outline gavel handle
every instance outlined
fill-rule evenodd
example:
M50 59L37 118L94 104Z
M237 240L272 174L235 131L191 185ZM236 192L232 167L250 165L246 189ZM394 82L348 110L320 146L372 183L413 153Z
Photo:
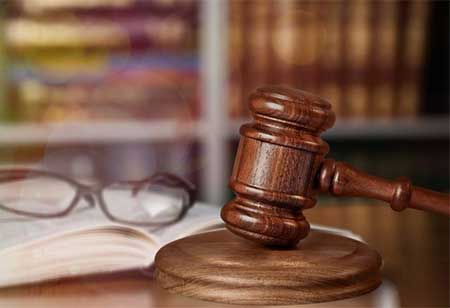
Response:
M450 198L448 194L441 193L419 187L412 186L410 181L404 178L393 181L370 175L356 169L346 163L335 161L331 159L325 159L317 175L318 183L318 187L321 192L327 192L336 196L343 196L366 197L388 202L395 211L401 211L408 207L421 210L434 212L450 216Z

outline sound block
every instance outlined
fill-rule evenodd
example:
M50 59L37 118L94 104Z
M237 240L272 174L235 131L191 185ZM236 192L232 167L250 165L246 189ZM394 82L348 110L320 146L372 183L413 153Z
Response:
M170 292L210 301L235 304L252 304L269 305L311 303L336 300L361 295L377 288L381 282L380 269L383 261L378 253L361 242L327 232L314 230L294 249L267 248L241 238L224 229L187 237L173 242L160 249L156 256L155 262L156 270L155 274L158 285Z

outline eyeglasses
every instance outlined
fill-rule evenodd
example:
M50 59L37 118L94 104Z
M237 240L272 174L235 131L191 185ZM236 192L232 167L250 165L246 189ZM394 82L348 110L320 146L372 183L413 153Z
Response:
M195 197L195 189L193 184L188 181L169 173L158 173L138 181L124 181L110 182L94 186L85 185L62 175L47 171L28 169L0 169L0 209L19 215L40 218L56 218L68 215L74 208L83 203L89 207L94 207L97 202L102 211L111 221L138 226L159 226L173 223L183 218L188 210L192 207Z

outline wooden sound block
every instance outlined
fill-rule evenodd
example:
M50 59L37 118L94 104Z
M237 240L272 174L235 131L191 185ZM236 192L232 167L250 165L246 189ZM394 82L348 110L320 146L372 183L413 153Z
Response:
M294 250L271 249L243 239L224 229L187 237L168 244L157 253L155 261L157 284L170 292L216 302L236 304L259 304L263 305L308 303L330 301L356 296L372 291L380 285L381 281L380 269L382 260L378 253L361 242L326 232L313 230Z

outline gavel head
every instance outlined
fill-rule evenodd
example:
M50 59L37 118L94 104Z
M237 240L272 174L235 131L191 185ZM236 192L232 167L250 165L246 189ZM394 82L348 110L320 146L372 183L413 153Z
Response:
M293 246L309 233L309 225L302 213L303 210L313 207L316 202L315 175L330 147L318 136L334 124L335 116L331 109L331 104L314 95L302 91L280 86L266 86L258 89L250 95L249 105L254 121L241 127L240 131L241 137L230 182L231 188L237 196L222 208L221 216L230 231L245 238L270 246Z

